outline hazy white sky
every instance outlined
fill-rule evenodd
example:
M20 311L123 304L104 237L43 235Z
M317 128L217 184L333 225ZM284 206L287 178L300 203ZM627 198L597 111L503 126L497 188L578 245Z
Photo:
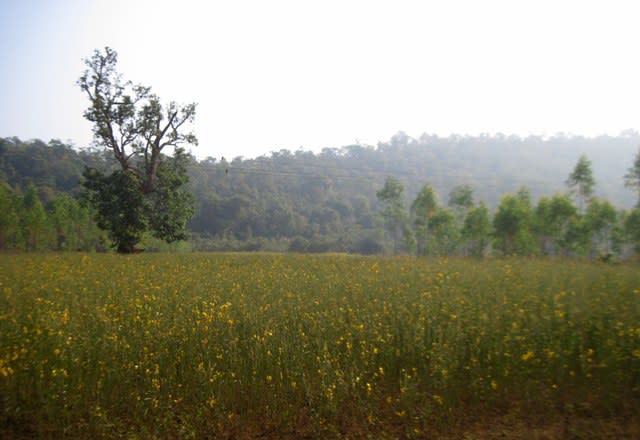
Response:
M560 131L585 135L616 134L627 128L640 129L640 63L637 20L640 6L636 1L490 0L403 1L297 0L205 1L113 0L0 0L0 136L71 140L79 147L90 144L91 128L81 115L88 102L74 83L85 68L81 60L106 44L119 52L119 71L132 81L150 86L165 101L198 102L195 128L201 145L192 152L198 156L252 157L283 149L338 147L358 142L373 144L388 139L400 129L417 138L424 132L442 135L491 133L552 134Z

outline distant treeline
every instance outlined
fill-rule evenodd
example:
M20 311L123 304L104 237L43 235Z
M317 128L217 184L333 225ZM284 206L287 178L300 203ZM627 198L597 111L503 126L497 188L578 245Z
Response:
M554 255L629 255L639 242L640 216L634 206L636 194L624 186L623 176L632 165L640 140L639 133L628 132L616 137L583 138L560 135L551 138L503 136L454 137L423 136L415 140L401 133L375 147L356 145L317 152L281 150L255 159L191 159L189 190L194 194L196 212L189 224L191 239L180 248L199 250L266 250L308 252L413 253L424 255L476 255L501 254ZM108 250L108 239L92 222L92 212L82 200L81 176L85 166L107 169L115 165L106 152L87 149L77 150L54 139L48 143L0 137L0 250ZM565 182L582 154L591 161L596 191L584 201L572 196ZM146 249L167 249L156 242L146 240Z

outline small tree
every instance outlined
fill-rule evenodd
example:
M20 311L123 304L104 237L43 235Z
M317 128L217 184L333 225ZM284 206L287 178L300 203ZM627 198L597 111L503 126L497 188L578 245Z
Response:
M468 253L473 256L483 256L490 242L491 226L488 208L484 202L480 202L478 206L471 209L465 219L462 231L462 236L466 243Z
M633 166L628 169L628 173L624 176L625 186L634 190L638 193L638 199L636 207L640 208L640 148L635 157L634 161Z
M87 68L77 83L89 98L91 104L84 114L85 118L93 123L94 141L97 145L111 151L121 169L107 174L98 169L87 169L84 174L84 186L88 193L88 199L96 209L98 225L107 231L118 252L127 253L134 251L144 232L149 231L157 238L170 242L186 238L186 224L193 213L193 197L182 188L188 180L186 165L186 155L182 146L188 144L197 145L197 138L190 132L184 132L184 126L194 121L196 105L192 103L184 106L172 102L164 107L150 88L123 81L121 75L116 72L117 53L108 47L102 52L96 50L91 58L84 60ZM166 154L167 149L173 149L173 158Z
M398 252L400 248L398 244L401 239L404 241L403 246L407 252L411 252L415 245L415 240L412 232L408 225L408 221L404 199L404 187L401 182L392 177L388 177L383 188L376 193L377 198L386 205L382 213L386 227L394 243L394 252Z
M429 229L429 222L439 207L436 195L431 185L426 184L421 190L412 204L411 209L414 220L415 235L417 243L417 251L418 255L422 255L426 254L428 249Z
M469 184L465 184L454 187L450 192L448 206L455 211L457 221L461 226L464 222L464 218L474 206L473 189Z
M570 175L566 183L573 193L577 193L580 211L583 212L586 204L593 194L593 190L595 185L595 181L592 170L591 163L585 155L582 155L579 159L573 171Z
M441 256L454 254L459 240L459 232L457 227L455 214L452 210L442 207L438 208L430 219L428 226L429 234L431 236L429 254Z
M20 233L20 219L16 209L15 196L11 188L3 183L0 183L0 250L4 250L16 248L18 246Z
M628 239L634 246L636 252L640 253L640 207L636 207L638 208L633 209L626 218L624 224L625 232Z
M39 250L45 247L46 222L47 218L45 210L41 202L35 185L30 185L23 199L23 206L21 222L22 230L22 234L25 240L26 250Z
M534 253L535 247L533 236L531 232L532 217L530 196L528 190L522 187L516 195L506 194L502 199L493 220L493 224L495 232L496 248L506 255L517 253L521 255Z
M561 251L566 253L570 249L567 240L567 233L571 221L577 219L577 210L568 195L554 195L552 198L542 197L539 201L534 213L534 228L539 240L542 253L546 255L556 255Z
M617 220L617 213L614 207L606 200L593 199L587 208L584 218L585 225L591 236L592 241L591 246L591 255L605 255L610 254L615 251L614 246L615 238L614 233Z

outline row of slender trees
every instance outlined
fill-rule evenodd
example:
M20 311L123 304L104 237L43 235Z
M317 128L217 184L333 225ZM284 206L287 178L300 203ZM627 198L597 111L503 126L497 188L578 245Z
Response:
M13 188L0 183L0 250L19 251L43 251L47 250L62 251L70 250L75 251L84 251L105 250L108 242L105 233L99 229L94 219L94 211L76 198L64 193L59 194L50 199L46 205L42 203L37 187L31 184L24 193L18 188Z
M534 207L528 188L523 187L516 193L503 196L492 218L485 202L475 203L472 188L467 185L455 187L450 193L447 206L441 205L432 186L427 184L421 190L409 208L405 206L404 187L398 179L391 177L387 179L383 188L376 193L383 206L382 214L387 240L392 243L392 252L422 255L451 255L455 254L479 256L490 254L515 255L598 256L607 260L614 255L628 255L640 249L640 151L632 166L624 177L627 186L639 192L638 206L631 210L617 210L609 201L593 197L595 182L590 161L583 155L569 176L565 193L540 198Z

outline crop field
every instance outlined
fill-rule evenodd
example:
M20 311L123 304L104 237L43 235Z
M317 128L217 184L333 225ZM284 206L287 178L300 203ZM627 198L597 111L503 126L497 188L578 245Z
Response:
M152 254L129 256L101 254L0 255L0 438L124 438L128 439L307 438L590 438L640 438L640 271L637 265L612 265L556 260L505 259L501 260L438 259L250 254Z

